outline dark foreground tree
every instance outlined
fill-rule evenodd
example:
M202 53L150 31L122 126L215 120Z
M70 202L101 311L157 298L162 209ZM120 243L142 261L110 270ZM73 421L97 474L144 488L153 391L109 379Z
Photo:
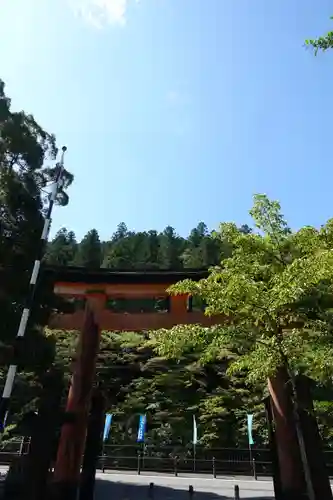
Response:
M10 99L5 95L4 84L0 79L0 274L0 297L1 325L0 340L4 346L14 344L23 305L26 297L33 264L37 256L48 199L49 187L54 181L58 166L46 163L55 161L57 150L54 136L45 132L32 116L22 112L12 112L10 105ZM60 302L53 294L52 285L41 283L37 289L36 296L23 346L15 360L19 362L19 368L29 374L19 380L17 391L24 398L17 402L17 407L21 409L25 402L32 401L38 387L38 380L31 384L33 372L42 373L52 359L52 347L45 339L42 332L43 325L47 324L49 313ZM65 170L63 189L58 193L57 204L67 205L68 197L65 191L74 178L69 172ZM7 366L1 370L1 378L3 382ZM14 359L5 355L5 365Z

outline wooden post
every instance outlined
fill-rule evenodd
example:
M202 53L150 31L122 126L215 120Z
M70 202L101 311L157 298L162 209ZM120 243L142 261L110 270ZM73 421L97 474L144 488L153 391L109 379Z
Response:
M240 494L239 487L236 483L236 485L234 485L234 500L240 500Z
M102 444L104 421L105 400L100 390L96 388L92 394L91 409L89 420L86 443L80 482L80 487L79 500L94 500L95 479L97 464L102 448Z
M85 319L83 328L81 332L75 365L67 403L66 411L73 415L73 423L65 423L62 428L59 444L53 480L52 497L57 500L76 500L78 494L80 471L86 438L88 414L90 407L92 389L95 372L97 354L99 345L99 329L95 322L93 314L88 305L85 312Z
M154 499L154 484L152 481L149 485L148 494L148 498L150 499Z

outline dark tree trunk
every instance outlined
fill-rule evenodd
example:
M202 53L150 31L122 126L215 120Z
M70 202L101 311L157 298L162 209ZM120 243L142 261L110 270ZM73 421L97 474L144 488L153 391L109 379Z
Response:
M311 390L311 380L303 376L296 379L297 394L300 410L300 421L304 437L306 452L308 460L312 482L316 500L332 500L332 493L330 485L329 477L324 457L322 443L316 418L314 412Z
M278 456L277 451L277 447L275 431L273 423L273 417L270 397L266 397L264 401L265 407L266 417L268 429L268 436L271 455L272 470L274 490L276 500L283 500L282 492L281 488L280 471Z
M280 474L281 494L283 500L302 500L307 498L305 482L301 458L294 419L290 385L288 375L284 368L280 368L275 377L268 380L268 385L271 398L272 410L275 426L275 433Z

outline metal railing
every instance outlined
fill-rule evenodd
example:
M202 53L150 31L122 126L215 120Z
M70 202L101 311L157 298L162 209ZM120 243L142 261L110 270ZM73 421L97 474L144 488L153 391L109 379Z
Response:
M255 479L259 476L272 476L272 466L270 450L266 448L259 449L253 448L251 457L248 449L232 448L205 448L197 446L195 459L191 448L149 445L143 447L136 445L105 445L98 462L98 468L104 471L136 471L138 475L147 472L158 472L177 475L186 474L206 474L216 477L231 475L252 475ZM28 453L29 441L23 439L4 443L0 443L0 465L9 465L15 456ZM324 453L329 474L333 477L333 450L325 450Z
M26 454L28 453L30 444L30 438L22 438L19 440L14 440L2 443L0 443L0 465L9 465L12 461L14 457Z
M181 474L208 474L214 477L229 475L253 475L255 479L258 475L271 475L271 462L256 462L254 458L252 461L242 462L226 461L218 460L214 457L210 460L181 459L176 457L162 458L143 457L139 453L137 457L120 457L104 456L99 458L99 468L104 471L113 470L136 470L138 475L145 472L163 472L177 476Z
M139 449L132 446L120 446L106 445L103 450L103 454L99 460L99 466L103 471L112 470L136 470L139 475L145 471L171 473L175 475L196 473L213 475L213 477L224 475L253 475L255 478L258 475L272 475L272 470L270 455L270 451L266 449L252 451L252 458L248 449L197 449L195 458L189 449L168 447L160 448L153 446L147 446L143 449Z

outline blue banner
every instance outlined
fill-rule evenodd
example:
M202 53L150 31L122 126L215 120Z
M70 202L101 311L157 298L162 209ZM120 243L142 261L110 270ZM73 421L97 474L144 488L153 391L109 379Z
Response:
M145 437L146 425L146 415L140 415L138 431L137 438L137 442L144 442Z
M247 417L248 435L249 445L253 445L254 443L252 435L252 428L253 418L253 414L248 414Z
M112 420L112 414L106 414L105 421L103 436L103 442L105 442L108 438L110 431Z

